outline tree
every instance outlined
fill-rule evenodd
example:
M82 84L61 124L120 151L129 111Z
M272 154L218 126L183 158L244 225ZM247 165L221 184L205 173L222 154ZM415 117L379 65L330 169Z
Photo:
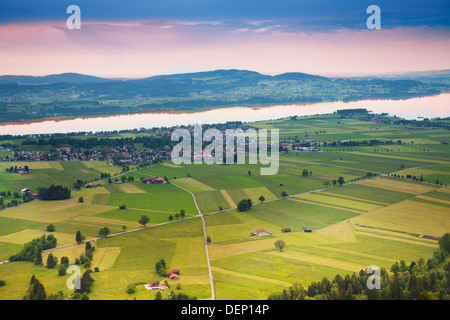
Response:
M76 234L76 242L79 244L83 242L82 235L80 230L78 230Z
M50 253L47 258L47 268L50 269L54 268L57 264L57 258L52 255L54 254Z
M38 279L35 279L35 280L31 286L30 284L30 290L28 298L28 300L46 300L47 297L44 286L42 285Z
M67 256L63 256L62 258L61 256L60 263L61 264L67 265L66 266L66 268L69 264L69 258Z
M84 199L81 195L78 200L80 202L78 203L83 203L84 201Z
M183 209L181 209L180 214L181 218L184 218L185 216L185 210Z
M123 204L119 206L119 209L123 210L126 209L126 205L124 204Z
M50 232L54 232L56 229L54 225L53 224L49 224L46 228L46 231Z
M284 249L286 245L285 241L281 240L283 239L279 239L274 242L275 247L279 249L280 251L280 252Z
M261 195L258 200L262 203L265 201L265 197L262 195Z
M180 215L181 214L177 213L173 216L177 219L179 219Z
M334 187L337 183L337 180L334 179L332 182Z
M207 236L207 241L206 239L207 243L211 243L211 237L209 236Z
M343 177L339 177L337 181L338 182L340 186L343 186L341 185L345 183L345 182Z
M238 203L237 208L237 210L240 212L242 212L246 211L250 209L249 205L249 201L248 200L250 199L243 199ZM251 201L250 202L251 204Z
M302 176L305 177L309 176L308 175L308 170L304 169L302 172Z
M439 242L439 246L441 250L447 254L450 254L450 233L446 233L440 238Z
M90 275L91 270L86 270L81 278L80 285L80 289L75 289L75 292L78 293L89 293L91 292L91 288L94 281L94 280Z
M170 222L171 221L175 218L171 215L169 217Z
M250 170L248 171L248 175L251 175L252 174Z
M146 224L150 222L150 218L148 216L144 215L143 214L138 222L140 224L144 226L142 227L146 227Z
M99 236L106 237L110 234L110 230L109 228L105 226L106 227L101 228L99 231Z
M160 291L158 291L155 296L155 299L153 300L162 300L162 293L161 295Z
M289 195L284 191L281 193L281 195L284 199L285 198Z
M63 276L66 275L67 271L67 266L64 264L60 264L59 268L58 269L58 274L59 276Z
M124 224L122 227L123 231L126 231L127 228Z

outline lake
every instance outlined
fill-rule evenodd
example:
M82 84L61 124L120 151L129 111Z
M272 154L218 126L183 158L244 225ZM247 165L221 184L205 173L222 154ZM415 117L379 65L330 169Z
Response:
M180 125L189 125L197 122L205 124L222 123L229 121L240 121L244 122L272 120L292 116L303 116L330 113L340 109L365 108L376 113L386 113L407 119L446 117L450 117L450 93L440 94L440 95L402 100L366 100L350 102L329 102L306 104L277 105L265 107L240 107L218 108L199 112L177 113L154 113L128 114L113 116L78 118L62 120L48 120L16 124L0 125L0 135L10 134L15 135L51 133L63 133L84 131L88 132L109 131L140 128L169 127Z

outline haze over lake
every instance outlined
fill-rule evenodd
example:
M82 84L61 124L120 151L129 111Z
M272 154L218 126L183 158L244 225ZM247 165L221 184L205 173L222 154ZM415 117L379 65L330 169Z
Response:
M188 125L198 122L206 124L219 123L224 123L228 121L237 121L248 122L269 120L292 116L303 116L330 113L340 109L365 108L376 113L386 113L407 119L446 117L450 116L450 93L404 100L368 100L349 102L328 102L308 104L277 105L265 107L240 107L218 108L205 111L182 113L154 113L126 114L114 116L78 118L66 120L48 120L19 124L0 125L0 134L22 135L27 134L62 133L86 131L87 132L109 131L141 128L168 127L180 125Z

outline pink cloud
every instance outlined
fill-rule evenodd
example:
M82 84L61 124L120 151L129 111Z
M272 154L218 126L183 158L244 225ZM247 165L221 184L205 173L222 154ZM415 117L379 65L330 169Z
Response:
M142 77L151 75L225 68L233 68L253 70L265 73L278 73L294 71L321 74L364 74L445 69L449 68L450 44L448 32L423 28L406 28L353 31L348 29L327 33L286 32L276 26L254 29L221 27L219 23L202 24L195 22L184 23L175 21L146 21L112 22L82 21L82 30L67 30L65 22L56 22L12 24L0 26L0 73L5 74L28 74L39 75L66 72L75 72L114 77Z

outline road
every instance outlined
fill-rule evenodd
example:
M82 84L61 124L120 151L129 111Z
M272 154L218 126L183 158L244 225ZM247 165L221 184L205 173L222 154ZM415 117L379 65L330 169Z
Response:
M183 188L172 182L171 183L171 184L191 194L200 217L202 221L203 226L204 238L204 242L205 246L208 269L210 281L211 291L212 295L211 300L215 300L215 295L213 281L213 277L210 264L209 252L208 247L206 229L204 218L200 210L194 194L190 191L184 188Z

